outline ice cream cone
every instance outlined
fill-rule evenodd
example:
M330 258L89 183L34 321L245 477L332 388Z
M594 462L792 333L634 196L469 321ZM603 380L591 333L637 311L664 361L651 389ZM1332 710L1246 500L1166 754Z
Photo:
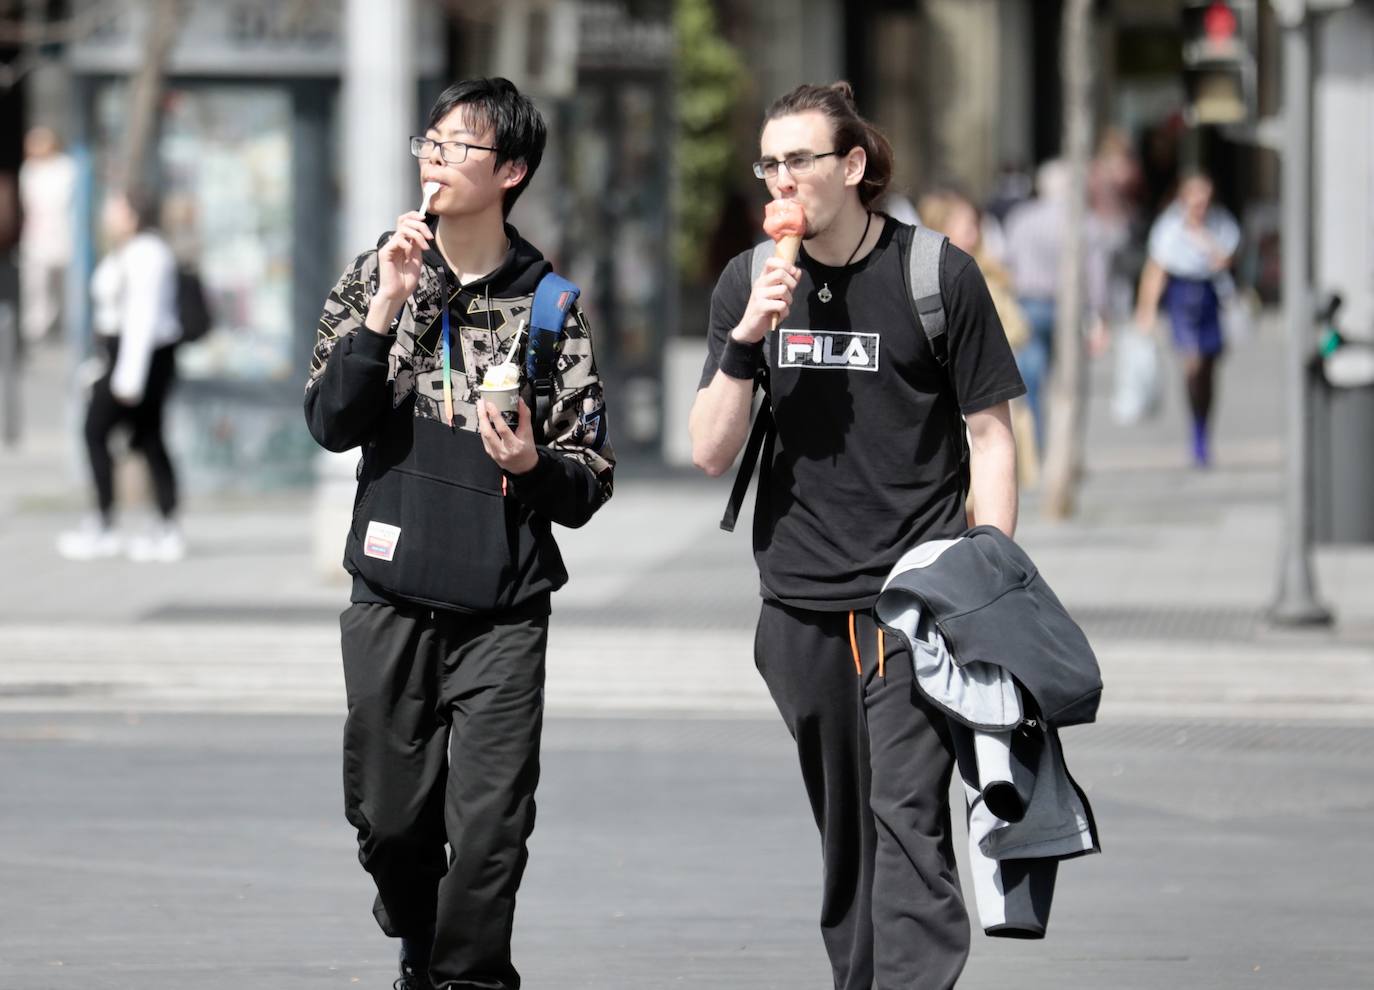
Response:
M795 264L802 240L802 235L789 235L781 238L776 242L775 255L790 264Z
M764 232L775 241L775 256L790 265L795 265L805 228L805 215L800 203L793 199L774 199L765 206ZM771 330L776 330L778 321L776 315L771 322Z
M795 264L802 240L802 235L788 235L778 238L775 245L775 256L783 260L790 265ZM777 330L778 318L774 316L771 322L771 330Z

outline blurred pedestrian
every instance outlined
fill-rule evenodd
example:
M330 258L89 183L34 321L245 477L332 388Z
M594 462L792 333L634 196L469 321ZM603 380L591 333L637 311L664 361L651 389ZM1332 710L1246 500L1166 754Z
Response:
M916 204L907 196L901 192L894 190L889 190L882 200L882 210L889 216L902 223L910 225L920 225L921 219Z
M20 229L20 215L17 190L17 177L15 172L0 170L0 438L6 446L17 446L21 434L20 367L22 343L19 322L19 277L16 248Z
M1012 160L1002 162L993 183L993 188L984 205L985 214L992 217L1004 228L1008 217L1012 210L1030 198L1034 191L1034 180L1022 163Z
M1030 337L1030 326L1015 297L1009 272L987 249L983 233L982 214L971 199L955 189L944 188L923 195L917 206L926 226L947 235L952 245L967 253L973 258L984 278L1008 343L1014 351L1024 348ZM1018 479L1023 486L1029 487L1037 484L1039 460L1033 418L1023 397L1012 400L1011 413L1017 452Z
M139 450L147 461L160 520L149 531L127 540L127 554L135 561L172 562L183 558L186 548L177 520L178 497L176 476L163 434L165 406L175 379L175 346L182 333L177 311L177 270L173 253L158 229L156 200L137 191L109 195L102 210L102 224L110 249L92 274L91 289L96 371L86 412L84 432L99 514L79 529L59 535L58 550L67 559L86 560L111 557L126 549L126 542L115 526L114 466L110 449L111 435L122 426L130 429L130 448Z
M35 343L53 336L60 319L68 269L72 259L76 171L74 162L63 150L55 131L39 125L25 135L24 157L19 174L20 194L23 216L20 251L23 334L26 341Z
M360 860L377 887L374 915L385 934L401 939L398 990L521 986L510 953L515 904L534 824L550 596L568 580L550 525L581 526L611 497L614 460L590 334L571 285L557 278L540 252L505 220L539 165L546 139L545 123L533 103L504 78L463 81L444 90L430 112L425 134L411 139L429 212L411 211L347 268L325 302L305 397L305 416L314 439L332 452L362 448L357 498L343 562L353 577L351 604L341 617L343 666L349 706L344 731L345 807L358 839ZM504 372L503 388L519 387L518 418L510 427L481 390ZM549 347L523 348L552 312Z
M1128 325L1131 321L1135 291L1144 261L1145 231L1141 223L1140 198L1142 191L1141 166L1128 136L1119 128L1111 127L1104 132L1089 167L1087 183L1088 205L1101 239L1100 250L1106 252L1103 323L1114 328ZM1104 349L1108 341L1105 331L1099 342Z
M1089 207L1101 223L1125 237L1138 217L1143 180L1141 166L1127 135L1120 128L1112 127L1104 131L1089 167L1088 178L1088 197Z
M936 710L916 687L911 654L879 629L872 610L887 575L905 552L926 540L957 537L974 523L1014 533L1017 511L1015 451L1007 403L1024 391L985 281L970 255L873 209L893 174L889 140L858 114L848 83L800 86L774 102L766 114L755 171L774 201L792 201L804 215L801 252L794 264L774 254L755 271L753 250L735 257L720 276L712 298L706 362L690 417L694 462L714 476L727 471L745 444L756 383L765 390L758 423L771 425L764 451L753 526L763 600L755 642L755 662L797 746L802 775L821 837L823 865L821 929L837 990L953 987L968 957L970 932L952 849L949 790L954 751ZM921 296L926 323L915 313L909 264L913 258L936 292Z
M1137 294L1136 325L1141 332L1152 332L1162 305L1171 326L1174 345L1182 360L1192 424L1192 457L1195 465L1206 468L1211 462L1209 426L1214 399L1216 365L1224 350L1220 286L1226 277L1240 243L1240 226L1227 209L1213 202L1214 182L1206 173L1196 171L1184 174L1175 199L1154 222L1149 235L1148 257Z
M1071 191L1069 165L1057 159L1044 162L1036 172L1036 195L1010 211L1005 226L1006 260L1019 304L1030 326L1027 342L1016 352L1016 362L1026 386L1027 401L1034 419L1038 447L1043 449L1045 425L1044 395L1052 368L1059 285L1066 260L1064 249ZM1111 247L1092 214L1086 213L1083 230L1086 325L1100 336L1100 326L1105 304L1106 275Z

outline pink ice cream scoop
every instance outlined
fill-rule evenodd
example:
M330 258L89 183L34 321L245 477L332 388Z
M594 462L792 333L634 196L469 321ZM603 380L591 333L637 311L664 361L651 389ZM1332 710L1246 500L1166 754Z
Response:
M805 215L800 203L792 199L774 199L765 206L764 232L781 246L785 238L796 238L798 242L805 233ZM794 251L792 260L796 259Z

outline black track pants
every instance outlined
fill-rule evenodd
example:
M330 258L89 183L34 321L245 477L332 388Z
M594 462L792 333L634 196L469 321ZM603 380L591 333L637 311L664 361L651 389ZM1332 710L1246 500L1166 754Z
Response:
M435 931L431 976L438 987L518 988L521 982L509 954L516 895L527 860L526 842L534 827L548 616L491 618L389 605L353 603L340 617L348 709L344 735L343 775L347 818L358 830L359 860L377 884L376 918L387 935L413 937Z
M941 990L955 985L967 958L970 933L953 854L948 793L954 754L945 721L916 690L909 655L894 637L885 637L880 671L878 630L869 612L809 612L765 601L754 644L757 665L797 745L803 778L822 841L824 871L821 927L837 990Z
M136 406L125 406L116 400L110 391L111 371L107 373L93 385L84 426L84 435L96 493L97 507L102 518L107 524L112 521L115 499L113 464L109 450L110 434L123 422L132 428L131 447L141 450L146 458L159 511L164 519L172 519L177 509L177 480L163 437L164 410L175 379L175 346L166 346L152 352L143 398ZM117 342L106 343L109 364L112 370L118 354Z

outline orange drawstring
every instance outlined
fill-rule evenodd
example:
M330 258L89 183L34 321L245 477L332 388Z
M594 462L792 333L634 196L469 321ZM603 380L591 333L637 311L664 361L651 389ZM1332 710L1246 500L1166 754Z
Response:
M849 610L849 634L852 658L853 658L857 674L862 678L862 666L861 657L857 640L855 610ZM884 632L882 628L878 626L877 635L877 653L878 675L885 678L885 647Z
M858 644L856 635L855 618L855 614L854 610L850 610L849 615L849 635L852 655L856 669L856 673L862 677L862 668Z

